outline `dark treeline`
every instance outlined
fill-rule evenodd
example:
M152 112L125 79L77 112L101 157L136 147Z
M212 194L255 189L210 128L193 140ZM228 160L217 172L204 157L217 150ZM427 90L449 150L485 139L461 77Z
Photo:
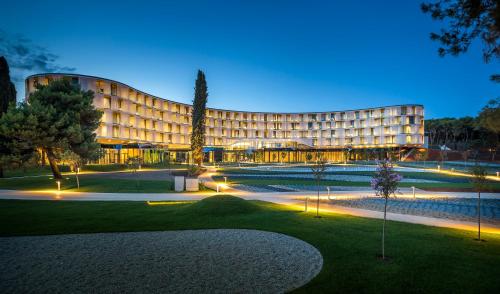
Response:
M429 146L432 148L438 148L443 145L451 149L459 151L463 151L471 149L476 149L496 147L498 143L498 134L481 126L478 119L479 118L467 117L461 118L450 118L430 119L425 121L425 130L429 140Z
M438 149L443 145L450 149L462 152L466 151L475 152L487 152L491 154L491 160L495 160L495 155L499 145L500 123L500 112L499 107L500 103L500 99L498 98L489 102L481 111L477 117L448 118L432 119L425 120L425 132L428 137L429 143L429 147L433 149Z

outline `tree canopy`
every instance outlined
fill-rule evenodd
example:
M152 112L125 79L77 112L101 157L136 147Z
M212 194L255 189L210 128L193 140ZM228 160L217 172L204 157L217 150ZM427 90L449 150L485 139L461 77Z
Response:
M9 104L16 104L16 91L15 86L12 82L10 76L10 72L9 67L7 61L2 55L0 58L0 117L7 111Z
M78 85L73 84L67 79L53 80L48 85L38 86L37 90L29 96L28 102L23 102L16 108L11 108L0 120L0 132L11 141L16 141L31 145L31 147L43 150L47 156L55 178L62 178L56 163L60 154L69 149L84 160L92 160L97 158L99 146L95 139L95 131L99 125L102 113L93 106L93 91L82 91Z
M448 54L457 55L466 52L474 40L478 38L482 41L483 47L483 57L485 62L489 62L492 58L500 58L500 6L498 0L439 0L433 3L421 3L421 10L425 13L429 13L433 19L445 22L448 28L443 28L439 33L431 32L431 39L440 42L442 46L438 50L439 56L444 56ZM500 82L500 75L496 74L491 76L492 81Z
M498 134L500 133L500 98L493 99L495 100L490 100L486 106L482 109L479 115L479 123L485 128L489 130Z
M9 106L15 105L16 101L16 90L14 85L11 80L9 67L7 61L2 55L0 58L0 119L6 111L7 112ZM9 142L6 137L0 134L0 177L3 177L3 167L7 165L12 162L19 162L25 160L27 155L25 151L28 151L24 149L21 153L15 154L12 150L21 150L22 145L17 147L19 148L14 149L18 144L18 142Z

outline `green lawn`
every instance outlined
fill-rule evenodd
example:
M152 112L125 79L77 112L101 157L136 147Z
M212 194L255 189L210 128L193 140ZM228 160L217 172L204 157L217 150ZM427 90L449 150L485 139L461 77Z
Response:
M98 175L90 175L80 176L80 189L77 190L76 180L74 175L63 176L61 183L61 190L66 191L94 192L115 193L121 192L124 193L148 193L169 192L173 192L173 185L172 181L164 180L143 180L117 179L106 177L102 177ZM12 178L0 179L0 189L27 190L39 190L56 189L57 187L55 180L45 176L43 177Z
M39 166L37 167L33 167L13 169L6 169L4 172L4 178L17 177L30 176L53 175L49 166ZM81 170L82 172L87 171L104 172L127 171L129 167L125 164L90 164L82 167ZM143 168L152 169L187 169L190 165L175 163L169 164L161 163L156 164L146 164L142 165ZM69 172L70 170L69 166L61 165L60 164L59 168L61 172Z
M323 218L313 218L314 214L306 213L283 206L264 202L242 200L238 198L220 196L210 198L196 203L160 206L149 206L142 202L93 202L0 200L0 236L103 232L227 228L245 228L278 232L299 238L310 243L320 250L324 258L324 265L320 275L297 292L380 293L447 293L451 292L500 293L500 266L500 235L484 234L485 242L473 241L476 233L395 222L387 222L386 252L391 257L387 263L376 258L380 251L381 220L377 220L332 214L323 214Z
M237 175L233 177L228 176L228 183L231 184L257 185L317 185L316 181L312 179L302 179L280 178L250 178L238 177ZM445 183L400 183L399 187L410 187L414 186L420 189L430 189L445 190L449 189L468 190L473 188L470 182L449 182ZM326 186L343 186L366 187L370 187L370 183L368 182L335 181L331 180L322 180L319 185ZM489 183L489 191L500 191L500 182ZM217 181L224 181L223 177L219 176L212 177Z

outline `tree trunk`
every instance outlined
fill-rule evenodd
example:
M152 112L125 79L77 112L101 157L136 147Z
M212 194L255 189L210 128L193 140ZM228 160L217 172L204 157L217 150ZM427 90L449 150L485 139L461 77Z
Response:
M383 226L382 239L382 259L385 259L385 231L386 217L387 207L388 197L385 197L384 214Z
M478 241L481 241L481 235L480 237L481 231L481 211L480 200L480 196L481 192L479 190L478 193Z
M78 169L80 168L76 167L75 168L76 178L77 184L77 188L79 191L80 185L78 174Z
M55 156L53 151L51 148L47 148L49 149L46 149L46 152L49 163L54 177L54 179L62 179L62 176L57 165Z
M317 181L317 217L319 217L319 203L320 197L319 178Z

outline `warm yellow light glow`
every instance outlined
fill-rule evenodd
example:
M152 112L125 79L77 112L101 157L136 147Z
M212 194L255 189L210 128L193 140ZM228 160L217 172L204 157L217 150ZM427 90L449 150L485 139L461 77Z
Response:
M187 204L195 202L193 201L147 201L147 204L151 206L162 205L170 205Z

